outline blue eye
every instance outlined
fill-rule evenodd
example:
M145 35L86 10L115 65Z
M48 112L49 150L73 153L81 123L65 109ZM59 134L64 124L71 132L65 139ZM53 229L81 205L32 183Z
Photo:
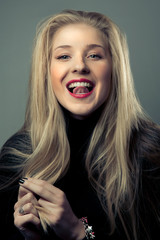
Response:
M61 56L60 56L56 59L66 60L70 58L68 55L63 55Z
M90 54L88 58L97 59L101 59L102 57L100 55L96 54L91 54L91 56Z

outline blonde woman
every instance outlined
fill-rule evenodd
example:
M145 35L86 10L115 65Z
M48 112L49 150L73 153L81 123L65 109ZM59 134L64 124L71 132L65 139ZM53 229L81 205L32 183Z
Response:
M37 32L33 55L29 89L29 97L24 125L21 130L8 140L1 150L1 210L0 214L1 228L1 233L5 234L5 239L21 239L30 240L53 239L77 240L86 239L116 239L120 240L157 239L156 235L160 233L160 128L145 116L141 107L135 95L128 54L126 39L117 26L107 17L98 13L68 10L51 17L41 24Z

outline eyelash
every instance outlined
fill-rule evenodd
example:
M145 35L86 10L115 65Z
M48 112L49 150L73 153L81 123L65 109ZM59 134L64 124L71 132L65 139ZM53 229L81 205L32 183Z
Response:
M58 56L57 59L62 60L66 60L70 57L67 55L61 55L63 56Z
M94 59L101 59L102 57L100 55L96 54L92 54L87 57L88 58L92 57Z
M98 54L92 54L88 56L87 57L87 58L96 59L102 59L102 56ZM67 60L71 57L68 55L60 55L62 56L58 56L57 59L60 60Z

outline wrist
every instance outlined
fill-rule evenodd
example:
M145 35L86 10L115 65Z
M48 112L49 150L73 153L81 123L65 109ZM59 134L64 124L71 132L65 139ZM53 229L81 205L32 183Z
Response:
M70 239L75 240L81 240L85 239L86 234L85 231L84 225L80 219L77 219L77 223L75 224L74 231L72 235L72 238Z

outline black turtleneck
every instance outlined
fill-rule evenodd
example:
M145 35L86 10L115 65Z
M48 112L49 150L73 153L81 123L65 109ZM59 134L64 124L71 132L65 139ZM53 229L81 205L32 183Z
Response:
M101 111L100 109L89 117L83 120L79 120L72 117L63 109L66 121L67 133L71 151L70 160L70 165L68 170L65 176L55 184L63 191L64 191L75 215L79 218L87 216L89 224L93 226L93 231L95 232L96 238L100 240L107 239L120 239L120 235L114 236L113 238L108 235L109 229L109 225L107 222L107 217L102 207L95 190L92 186L88 179L88 175L85 166L85 158L88 146L94 129L97 123L100 116ZM126 238L122 238L123 240Z

